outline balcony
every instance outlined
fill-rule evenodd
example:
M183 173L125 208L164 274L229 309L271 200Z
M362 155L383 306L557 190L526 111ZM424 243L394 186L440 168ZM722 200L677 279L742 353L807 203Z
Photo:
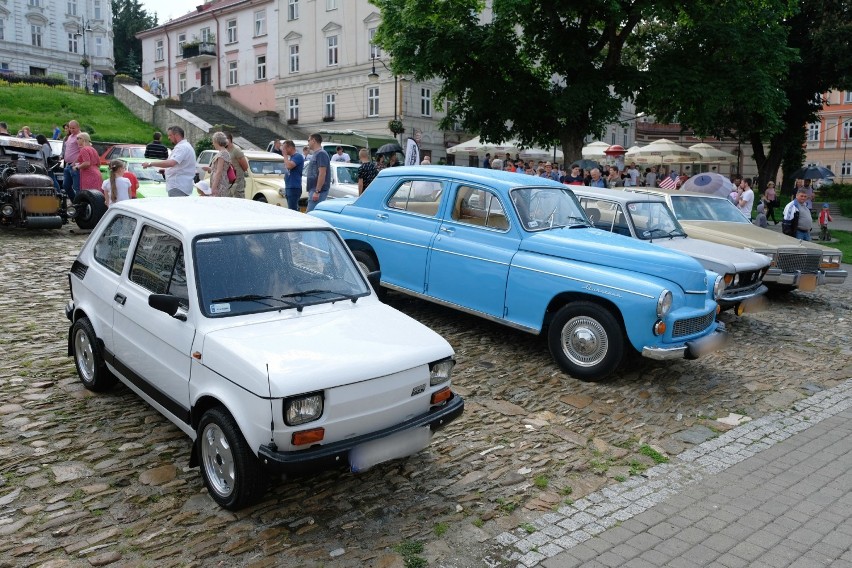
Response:
M198 63L210 60L216 59L216 47L215 43L203 42L202 43L192 44L184 44L183 46L182 55L184 59L194 63Z

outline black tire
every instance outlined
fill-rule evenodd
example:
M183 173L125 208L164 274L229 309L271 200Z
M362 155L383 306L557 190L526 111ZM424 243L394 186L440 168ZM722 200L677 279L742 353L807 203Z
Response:
M585 381L600 381L606 379L619 365L623 357L625 346L624 333L616 318L607 309L590 302L574 302L563 307L557 312L548 329L548 346L553 357L562 369L575 378Z
M116 379L106 367L100 345L94 331L92 324L88 318L84 317L79 319L72 325L71 336L73 355L76 368L82 384L89 390L99 392L107 391L114 386Z
M82 229L90 230L94 228L106 212L107 208L103 194L99 192L90 190L82 190L74 197L74 204L77 209L77 214L75 218L76 224Z
M197 432L198 453L202 478L212 498L222 507L229 510L237 510L255 503L260 500L266 491L269 479L269 475L249 447L232 416L223 407L214 407L204 413L200 421Z
M362 271L366 275L370 273L379 270L379 266L377 260L370 253L363 251L357 250L353 251L353 255Z

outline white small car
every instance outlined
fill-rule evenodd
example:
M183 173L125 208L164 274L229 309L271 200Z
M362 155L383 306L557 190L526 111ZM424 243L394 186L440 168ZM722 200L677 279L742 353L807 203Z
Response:
M358 180L357 176L360 163L330 162L330 168L329 198L358 197ZM307 198L307 178L303 175L302 179L303 197Z
M70 321L68 349L84 387L104 392L119 379L194 440L190 464L198 465L212 499L232 511L251 504L263 497L270 474L308 471L324 466L348 464L353 471L418 452L429 444L432 432L461 415L465 402L450 389L455 356L449 344L432 330L379 301L371 285L337 232L321 219L247 200L220 198L123 201L111 207L84 244L69 273L71 298L65 310Z

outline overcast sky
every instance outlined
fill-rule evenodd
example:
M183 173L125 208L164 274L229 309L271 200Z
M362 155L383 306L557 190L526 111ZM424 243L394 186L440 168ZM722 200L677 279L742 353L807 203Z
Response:
M162 24L169 20L183 15L195 10L195 7L204 3L204 0L142 0L141 3L146 12L150 14L156 13L158 17L158 22Z

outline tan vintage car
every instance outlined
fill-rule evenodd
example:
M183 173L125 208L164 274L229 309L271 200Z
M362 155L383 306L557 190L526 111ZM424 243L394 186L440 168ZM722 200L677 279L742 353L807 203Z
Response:
M813 242L799 240L768 229L761 228L751 223L728 199L718 196L672 190L641 188L626 188L630 191L661 196L665 198L680 223L691 237L753 251L770 257L770 267L763 279L765 284L779 288L797 288L803 290L814 290L818 285L831 284L842 284L847 276L847 271L841 268L842 251Z
M284 158L278 154L263 151L243 150L249 165L249 170L245 174L246 181L245 198L285 207L287 207L287 203L283 193L285 185L284 175L286 170ZM199 156L197 160L200 178L209 180L211 174L206 171L216 154L216 150L205 150ZM302 201L306 200L306 194L302 193Z

